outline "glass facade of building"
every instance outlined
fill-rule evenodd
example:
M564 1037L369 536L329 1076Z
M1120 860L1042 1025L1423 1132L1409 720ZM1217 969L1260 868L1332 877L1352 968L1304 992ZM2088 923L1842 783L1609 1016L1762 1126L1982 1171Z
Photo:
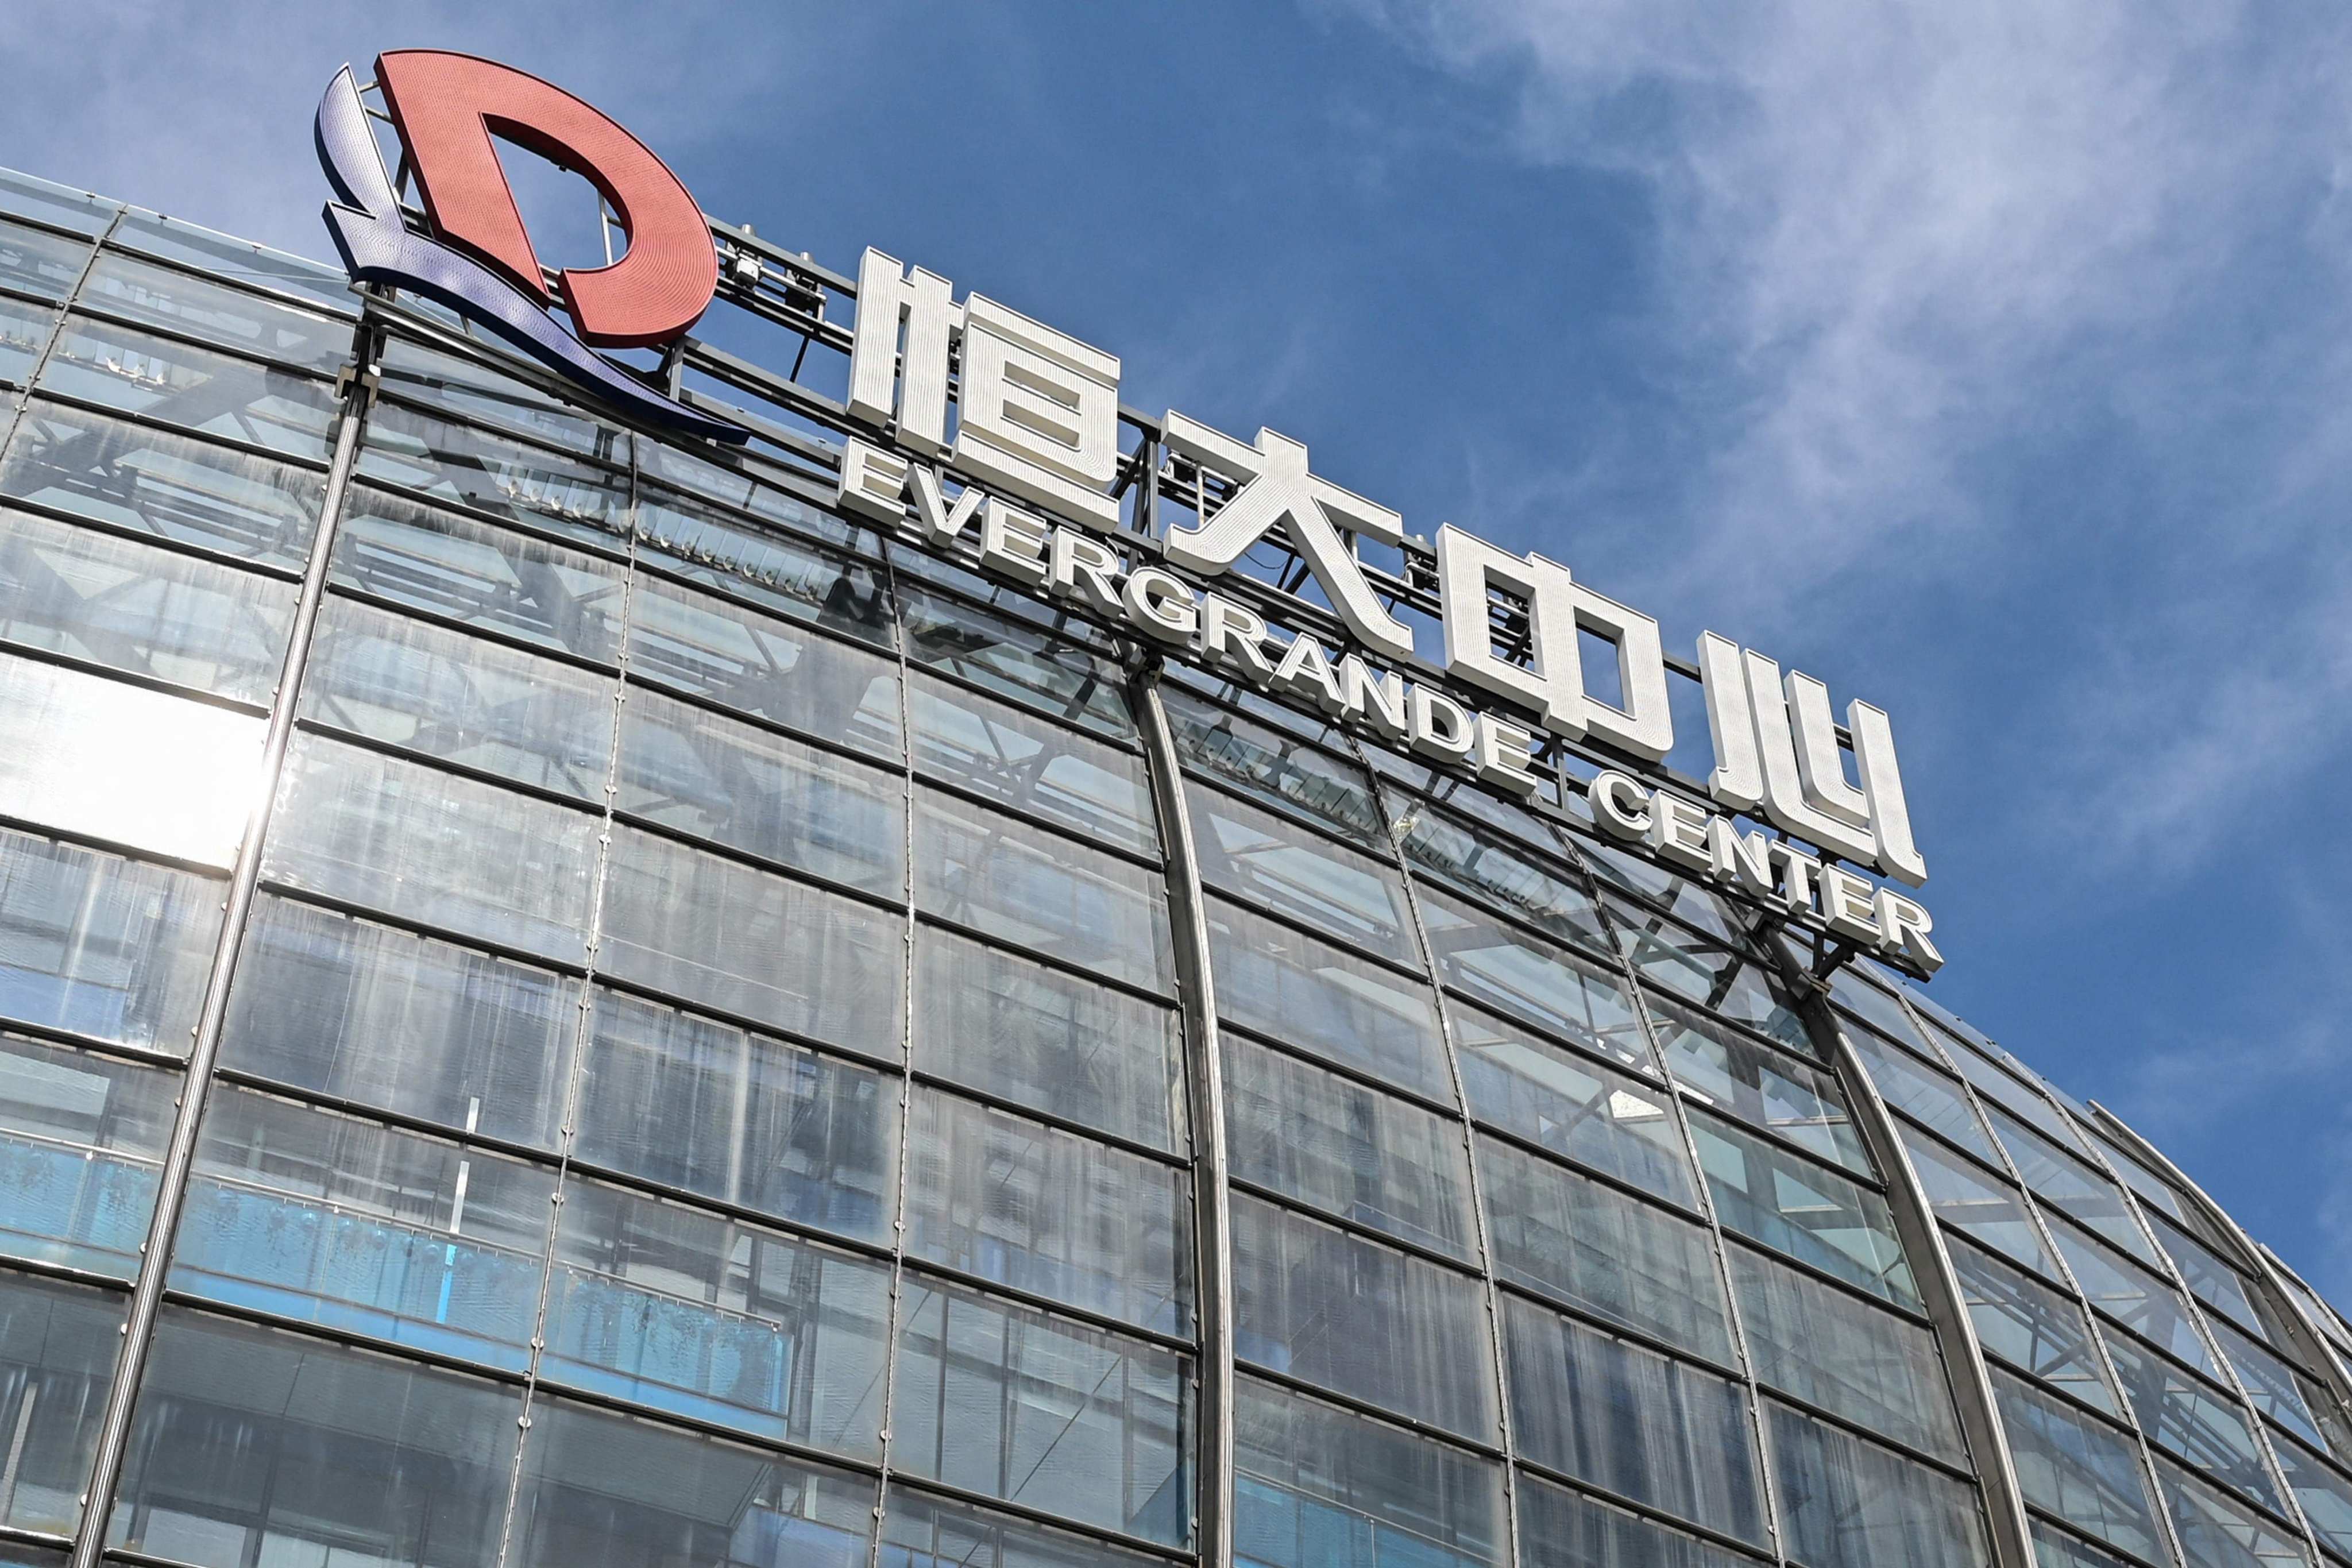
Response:
M2352 1328L2138 1140L1881 971L1809 986L1784 938L1713 892L1584 834L1574 784L1513 803L828 509L822 438L777 429L747 458L656 441L568 401L427 309L355 295L333 271L16 175L0 185L0 1562L54 1563L84 1533L118 1561L233 1568L490 1564L1139 1564L1220 1555L1268 1568L2217 1567L2352 1563Z

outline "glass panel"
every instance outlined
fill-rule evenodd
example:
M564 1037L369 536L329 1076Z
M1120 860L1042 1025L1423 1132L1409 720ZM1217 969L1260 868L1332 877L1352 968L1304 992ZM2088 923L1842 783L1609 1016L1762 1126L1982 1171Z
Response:
M0 296L0 382L23 385L34 372L58 316L55 309Z
M709 445L690 449L647 441L637 449L642 474L767 521L777 521L839 545L856 534L861 552L877 553L870 533L797 499L793 489L809 488L812 482L801 474L763 460L769 454ZM650 536L666 537L676 524L667 521L671 505L666 500L651 510L640 505L640 522ZM747 529L745 538L758 536Z
M1466 1095L1475 1117L1604 1173L1635 1184L1686 1207L1696 1206L1688 1156L1663 1089L1538 1039L1515 1026L1449 997L1445 1005L1452 1021Z
M1515 1481L1518 1520L1519 1563L1526 1568L1748 1568L1752 1559L1675 1532L1658 1523L1521 1473Z
M1134 724L1125 694L1123 673L1116 661L1079 644L901 582L900 608L908 656L915 664L946 673L1055 718L1124 740L1134 737Z
M520 1373L528 1364L543 1272L552 1173L530 1164L224 1085L215 1089L205 1113L187 1206L177 1235L169 1283L174 1288L244 1309Z
M477 363L395 335L388 339L379 363L382 390L406 401L426 404L465 420L506 426L537 441L620 462L627 461L626 437L522 381Z
M1959 1465L1968 1462L1937 1346L1931 1331L1740 1246L1728 1248L1729 1271L1755 1373L1760 1384L1846 1418L1869 1431Z
M313 735L297 734L287 762L262 874L287 886L347 900L400 917L576 963L583 957L599 818Z
M743 1018L876 1056L899 1056L904 1026L904 916L618 825L614 827L599 962L612 975Z
M1160 1561L1042 1526L899 1489L892 1492L879 1532L878 1568L1144 1568Z
M595 994L594 1031L580 1088L574 1162L647 1179L743 1209L877 1243L888 1239L900 1156L897 1080L858 1066L614 993Z
M542 1398L533 1407L512 1525L514 1550L503 1559L518 1568L584 1568L590 1564L724 1563L732 1568L860 1568L866 1563L876 1494L872 1481L830 1474L768 1454L622 1415Z
M223 1066L313 1093L380 1108L456 1130L554 1150L568 1077L579 983L538 969L267 894L258 900L236 971L221 1050Z
M200 864L226 868L236 857L257 793L265 721L47 663L0 655L0 816Z
M2282 1508L2263 1462L2249 1419L2231 1396L2139 1345L2127 1336L2108 1333L2104 1337L2119 1380L2143 1430L2151 1441L2276 1511Z
M1173 1011L935 928L918 926L915 941L919 973L913 1058L919 1068L1002 1100L1158 1148L1181 1151L1187 1144L1182 1070L1176 1015Z
M300 715L432 758L512 778L603 807L613 741L614 683L613 679L332 595L323 605L315 648L303 679Z
M2039 1568L2132 1568L2127 1561L2092 1545L2038 1518L2031 1520L2031 1536Z
M2352 1479L2315 1455L2303 1450L2292 1442L2273 1439L2273 1447L2288 1485L2295 1494L2304 1515L2320 1542L2343 1556L2352 1557Z
M266 358L331 374L352 353L353 330L350 321L305 311L180 271L110 251L93 267L79 298L85 305Z
M2325 1446L2324 1438L2305 1401L2294 1372L2285 1362L2227 1323L2209 1317L2209 1323L2225 1357L2237 1372L2253 1407L2270 1419L2284 1425L2315 1446Z
M1465 1261L1472 1261L1475 1230L1464 1131L1460 1123L1350 1081L1235 1035L1223 1039L1226 1122L1231 1173L1314 1207Z
M1517 1444L1530 1459L1647 1505L1761 1546L1766 1542L1762 1493L1745 1394L1735 1382L1599 1332L1515 1298L1507 1300L1504 1314L1513 1426Z
M181 1081L178 1074L0 1033L0 1253L126 1279L135 1276L155 1201L157 1173L170 1132Z
M2190 1292L2206 1304L2260 1334L2263 1321L2257 1313L2247 1290L2247 1280L2210 1247L2157 1213L2147 1215L2160 1246L2175 1263Z
M1700 1163L1723 1227L1916 1310L1922 1305L1909 1267L1902 1254L1885 1200L1877 1194L1758 1139L1704 1112L1693 1110L1690 1120Z
M1966 1101L1958 1082L1864 1031L1850 1028L1845 1031L1878 1091L1887 1103L1990 1163L1999 1163L2000 1154L1972 1107Z
M2088 1303L2197 1369L2217 1379L2221 1375L2189 1317L2186 1299L2155 1275L2092 1239L2087 1232L2053 1215L2048 1219L2052 1232Z
M640 575L632 596L630 642L631 677L658 683L694 697L875 755L897 759L901 752L896 661L871 650L814 635L799 626L706 593Z
M215 878L157 867L0 829L0 1017L184 1057L189 1047L222 921L223 883Z
M1393 868L1317 836L1286 819L1197 784L1188 783L1185 791L1194 828L1199 868L1204 883L1360 949L1421 969L1401 877Z
M1441 981L1488 1006L1579 1046L1644 1070L1655 1070L1624 983L1602 967L1424 888L1418 900Z
M1843 1091L1834 1076L1668 1004L1656 1008L1661 1058L1689 1097L1820 1154L1868 1179L1874 1176L1870 1161L1848 1118Z
M1274 1568L1372 1568L1393 1563L1421 1568L1454 1568L1507 1563L1505 1480L1500 1464L1244 1376L1235 1380L1235 1561Z
M1172 988L1172 954L1161 878L1135 865L934 792L917 794L914 847L918 909L1091 973L1164 994Z
M1956 1238L1948 1238L1949 1252L1979 1341L1986 1350L2050 1384L2120 1419L2124 1411L2108 1384L2092 1341L2090 1325L2079 1307L2026 1274Z
M528 536L354 485L334 545L333 582L424 612L604 664L613 664L618 654L624 595L619 564Z
M110 1292L0 1272L0 1428L10 1435L5 1490L0 1492L0 1520L15 1528L69 1535L78 1530L109 1382L117 1358L124 1320L122 1300Z
M1234 1024L1430 1099L1448 1101L1454 1097L1433 999L1425 985L1223 900L1211 898L1206 910L1219 1012Z
M1551 937L1604 954L1610 948L1593 901L1558 867L1528 855L1517 843L1487 829L1474 827L1417 802L1408 805L1399 824L1402 852L1418 872L1440 880L1475 900L1534 925Z
M2188 1568L2284 1568L2307 1561L2301 1545L2283 1528L2260 1519L2236 1501L2159 1458L2156 1464Z
M296 584L26 513L0 515L0 638L240 700L267 705L278 682L299 589Z
M1160 689L1177 752L1185 767L1273 808L1315 823L1377 855L1394 853L1362 769L1261 723L1209 702L1179 687L1163 683Z
M2105 1176L1993 1107L1988 1112L1991 1124L2015 1163L2021 1184L2043 1204L2058 1207L2145 1263L2156 1265L2157 1254L2127 1208L2121 1189Z
M639 559L668 574L699 582L790 620L888 651L896 646L881 572L869 562L814 545L772 528L753 528L692 498L649 489L641 493L637 510L638 537L646 548Z
M1782 1544L1790 1560L1815 1568L1870 1568L1874 1563L1902 1563L1907 1568L1965 1568L1991 1562L1975 1489L1774 1402L1767 1402L1768 1423L1778 1503L1783 1526Z
M910 1104L906 1245L909 1255L1172 1335L1190 1334L1192 1238L1189 1186L1182 1173L1168 1165L1004 1113L927 1086L915 1087Z
M2071 1151L2084 1150L2081 1136L2038 1091L1962 1041L1955 1041L1947 1051L1957 1068L1987 1098Z
M1238 1193L1233 1197L1235 1354L1261 1365L1475 1439L1494 1442L1498 1435L1483 1292L1475 1280Z
M1147 854L1159 853L1160 840L1145 771L1139 756L917 671L908 690L917 768L1001 804L1072 828L1083 837Z
M546 1310L545 1380L725 1427L871 1459L880 1458L881 1394L889 1298L889 1268L739 1222L599 1184L566 1180Z
M2060 1275L2020 1194L2011 1184L1960 1159L1904 1126L1897 1129L1936 1215L1946 1227L1969 1237L2055 1280Z
M2159 1210L2171 1219L2204 1229L2201 1218L2168 1182L2112 1140L2095 1134L2089 1141L2103 1155L2124 1182L2143 1198L2151 1210Z
M613 544L625 530L630 485L626 471L384 402L371 412L357 473L497 516L593 542Z
M1192 1498L1190 1368L1185 1359L1169 1352L910 1276L904 1284L903 1319L893 1380L893 1464L906 1473L1172 1545L1189 1544Z
M0 171L0 210L19 215L93 237L105 230L113 216L121 209L121 204L13 171Z
M358 303L343 270L211 231L197 226L132 207L115 228L109 242L183 263L232 281L291 293L346 314L355 312Z
M322 474L79 409L36 400L29 405L0 468L0 494L194 545L232 558L283 566L303 563L323 497Z
M69 315L41 375L41 388L146 416L151 419L320 461L329 455L329 433L338 405L331 384L89 319Z
M1478 1147L1496 1275L1567 1304L1727 1365L1735 1364L1719 1279L1709 1238L1702 1227L1490 1138Z
M2040 1392L1997 1367L1991 1373L2000 1411L2025 1500L2122 1549L2153 1563L2168 1558L2149 1504L2137 1447L2123 1433Z
M109 1537L111 1545L207 1568L240 1568L252 1563L323 1563L348 1551L382 1568L429 1568L494 1561L513 1467L520 1391L279 1331L246 1326L166 1306L144 1380Z
M90 245L12 223L0 223L0 285L51 301L60 301L72 292L90 255Z
M648 819L675 832L691 835L877 895L904 897L906 885L905 781L809 745L639 688L631 689L625 707L615 808Z
M1720 942L1619 901L1611 901L1619 944L1643 979L1761 1032L1793 1049L1816 1056L1807 1028L1779 984L1759 964L1744 961Z
M1893 994L1858 975L1852 965L1841 965L1831 973L1830 984L1833 1000L1874 1027L1921 1055L1932 1058L1936 1053Z

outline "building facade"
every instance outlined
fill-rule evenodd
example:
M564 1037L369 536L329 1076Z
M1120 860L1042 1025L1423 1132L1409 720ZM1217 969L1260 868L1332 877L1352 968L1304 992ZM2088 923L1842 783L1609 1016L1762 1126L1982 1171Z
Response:
M2352 1563L2352 1327L2112 1115L2070 1099L1889 970L1795 941L1759 911L1592 831L1573 756L1523 801L1368 738L835 503L843 406L806 358L842 360L854 280L721 228L730 316L667 368L759 432L746 451L633 430L430 306L147 212L10 174L0 193L0 1560L298 1568L356 1565L1255 1563L1273 1568L2240 1567ZM1154 455L1129 513L1189 482Z

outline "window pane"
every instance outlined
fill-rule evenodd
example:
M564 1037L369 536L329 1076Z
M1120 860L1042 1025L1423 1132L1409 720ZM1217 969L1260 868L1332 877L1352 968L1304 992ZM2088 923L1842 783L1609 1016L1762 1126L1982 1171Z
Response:
M132 207L115 228L109 243L190 265L236 282L296 295L332 310L353 314L358 305L352 287L340 266L331 267L226 236L194 225Z
M581 1084L574 1162L645 1178L751 1211L869 1241L887 1240L900 1152L897 1082L872 1069L614 993L595 994L594 1031Z
M542 1280L552 1171L226 1085L215 1089L206 1111L187 1207L175 1242L170 1282L177 1289L336 1331L520 1372L526 1366Z
M2021 1194L2012 1185L1943 1150L1903 1125L1897 1129L1937 1219L1949 1229L1964 1234L2054 1279L2060 1277Z
M2087 1232L2053 1215L2049 1226L2085 1299L2095 1308L2210 1377L2221 1375L2189 1317L2187 1300L2161 1279L2091 1238Z
M927 1086L914 1088L910 1107L906 1245L909 1255L1173 1335L1191 1332L1191 1205L1185 1174L1169 1165L1010 1115Z
M2025 1499L2110 1543L2155 1563L2168 1558L2147 1499L2138 1450L2129 1436L2035 1390L2022 1381L1997 1368L1991 1373L1998 1405Z
M2248 1292L2246 1279L2210 1248L2182 1227L2152 1212L2147 1216L2160 1246L2175 1263L2190 1292L2201 1301L2258 1334L2263 1331L2263 1319L2258 1315Z
M1024 810L1077 831L1081 836L1148 854L1159 853L1160 839L1142 761L1132 753L918 671L908 692L917 768L1010 807Z
M878 1563L884 1568L1144 1568L1159 1561L1024 1521L931 1498L904 1488L892 1491L879 1532Z
M0 515L0 638L248 702L267 705L278 680L298 592L295 584L26 513Z
M1984 1348L2043 1382L2120 1418L2123 1410L2107 1382L2081 1309L2032 1278L1966 1243L1951 1238L1948 1248L1976 1331Z
M1997 1164L2000 1157L1978 1116L1963 1096L1956 1080L1926 1066L1916 1058L1863 1030L1851 1028L1845 1031L1877 1089L1887 1103L1990 1163Z
M90 254L90 245L13 223L0 223L0 285L53 301L62 300L72 291Z
M1831 973L1830 984L1833 1000L1881 1032L1922 1056L1934 1057L1934 1050L1893 994L1857 973L1853 965L1841 965Z
M2293 1371L2284 1361L2225 1322L2209 1318L2209 1322L2227 1360L2237 1371L2254 1408L2272 1420L2284 1425L2315 1446L2324 1446L2325 1440L2305 1403Z
M692 449L648 441L636 449L642 479L675 489L658 489L642 482L638 514L641 536L677 555L690 556L726 553L709 550L713 528L734 531L744 543L773 536L773 530L748 525L702 501L712 501L835 545L846 545L867 557L881 553L872 532L803 500L801 496L818 486L803 473L778 464L768 453L702 444Z
M1522 1452L1537 1462L1659 1510L1762 1546L1766 1539L1762 1496L1745 1394L1734 1382L1612 1337L1514 1298L1507 1300L1505 1318L1514 1435Z
M1488 1211L1489 1238L1497 1276L1728 1366L1734 1360L1720 1282L1708 1237L1697 1225L1492 1139L1480 1140L1479 1158Z
M1261 1365L1466 1436L1491 1442L1497 1436L1485 1303L1478 1281L1238 1193L1233 1199L1235 1354Z
M1868 1179L1874 1177L1870 1160L1850 1122L1842 1089L1834 1076L1668 1004L1657 1007L1661 1057L1690 1097L1820 1154Z
M219 932L224 884L215 878L158 867L0 829L0 1016L126 1045L186 1055Z
M903 898L906 887L905 781L796 741L677 701L650 689L632 687L625 705L615 807L670 828L876 894Z
M889 652L895 646L881 574L868 560L824 548L773 528L754 528L690 497L649 488L641 494L637 512L639 538L646 547L639 559L669 574L701 582L785 618Z
M625 531L630 483L625 470L436 417L391 403L382 403L371 412L357 473L498 516L594 542L614 542Z
M1453 1099L1433 1001L1424 985L1223 900L1211 899L1207 910L1218 1009L1231 1022L1433 1100Z
M1753 1560L1674 1531L1649 1520L1522 1473L1515 1481L1518 1520L1519 1562L1527 1568L1748 1568Z
M1369 1568L1384 1563L1413 1564L1417 1568L1454 1568L1507 1563L1504 1475L1500 1464L1244 1376L1235 1380L1235 1559L1275 1568Z
M584 1568L590 1564L728 1563L732 1568L855 1568L866 1563L876 1492L872 1481L836 1475L720 1440L583 1405L542 1398L533 1406L513 1525L514 1549L505 1560L520 1568Z
M2111 1554L2037 1518L2031 1521L2031 1536L2039 1568L2131 1568L2126 1559Z
M1400 875L1393 868L1322 838L1282 817L1194 783L1186 786L1201 873L1206 884L1357 948L1418 969L1422 967Z
M1975 1489L1776 1403L1767 1403L1777 1498L1784 1530L1782 1544L1790 1560L1815 1568L1867 1568L1878 1563L1903 1563L1907 1568L1969 1568L1991 1562Z
M1160 689L1176 749L1185 767L1274 809L1314 822L1377 855L1393 853L1364 771L1331 753L1208 701L1181 688L1163 683Z
M900 581L900 608L908 657L917 665L944 672L1058 720L1126 740L1134 736L1134 724L1125 693L1123 672L1114 660L1084 646Z
M1469 826L1417 802L1403 810L1402 851L1418 872L1443 881L1457 892L1535 925L1552 937L1602 953L1609 950L1593 901L1555 864L1528 856L1518 845L1492 831Z
M2026 1121L2068 1150L2084 1149L2081 1135L2068 1123L2037 1089L1988 1058L1983 1050L1974 1048L1968 1040L1952 1039L1947 1052L1957 1068L1988 1100Z
M122 205L45 180L10 171L0 171L0 211L24 216L81 234L95 236L104 231Z
M641 574L632 595L630 635L631 675L806 734L815 735L875 755L895 759L901 754L897 665L882 653L815 635L798 625L699 591Z
M332 595L324 605L301 695L301 716L431 757L559 792L602 808L613 741L614 681L604 677Z
M2284 1568L2307 1561L2301 1546L2284 1529L2256 1517L2246 1507L2159 1458L2156 1466L2189 1568Z
M755 1435L873 1459L880 1458L881 1386L888 1310L889 1268L745 1224L603 1184L567 1179L547 1304L545 1378L551 1382Z
M616 977L752 1021L874 1056L898 1057L904 1030L904 916L626 827L614 827L599 963Z
M61 667L0 654L0 816L224 869L234 860L257 792L265 721Z
M2200 1470L2276 1510L2283 1510L2261 1457L2249 1419L2231 1394L2194 1376L2124 1335L2107 1333L2104 1338L2125 1393L2143 1431L2151 1442L2190 1462Z
M427 613L609 665L618 655L624 597L620 566L582 552L353 485L335 542L333 582Z
M1655 1070L1625 984L1601 965L1522 932L1467 906L1424 889L1418 902L1443 983L1532 1026L1641 1069Z
M0 468L0 493L188 543L236 559L287 566L301 564L324 497L324 475L89 412L36 400L28 406Z
M236 971L221 1050L222 1065L293 1088L553 1151L568 1075L579 984L548 972L266 894L257 903Z
M1811 1056L1816 1053L1805 1026L1780 985L1759 963L1744 961L1720 940L1710 938L1617 900L1609 905L1617 923L1618 943L1643 980L1756 1029L1784 1045Z
M1461 1124L1238 1037L1223 1038L1224 1091L1230 1167L1234 1178L1266 1186L1307 1205L1471 1262L1475 1231L1464 1128Z
M1633 1184L1685 1206L1696 1206L1687 1153L1663 1089L1540 1040L1515 1026L1450 998L1446 1001L1472 1112L1483 1122L1504 1129L1594 1170Z
M2022 1184L2042 1203L2056 1206L2151 1267L2158 1262L2157 1254L2126 1206L2122 1190L2106 1176L2028 1129L1995 1107L1988 1112L1994 1129L2015 1162Z
M175 426L323 461L337 403L331 384L89 319L69 315L41 375L40 387Z
M32 375L58 318L54 307L32 304L0 296L0 381L22 386Z
M110 251L98 259L79 296L83 304L269 359L331 374L352 353L353 330L351 321L302 310L177 270Z
M1885 1200L1880 1194L1766 1143L1705 1112L1693 1110L1690 1119L1700 1162L1724 1227L1916 1310L1922 1305L1909 1267L1901 1251Z
M1163 993L1172 987L1172 955L1160 876L1150 870L934 792L917 795L914 847L919 909L1091 973Z
M1741 1246L1728 1248L1729 1270L1754 1370L1759 1383L1853 1421L1865 1429L1959 1465L1967 1462L1942 1363L1931 1332Z
M179 1074L0 1033L0 1253L127 1279L135 1275L155 1200L157 1176L180 1089Z
M1187 1143L1182 1069L1176 1014L1165 1008L935 928L917 927L918 984L913 1060L919 1068L1002 1100L1158 1148L1181 1151Z
M894 1378L892 1461L908 1474L1172 1545L1189 1544L1192 1501L1190 1367L1175 1353L908 1275Z
M16 1528L71 1535L79 1525L109 1381L114 1369L124 1318L121 1298L95 1289L0 1272L0 1427L10 1434L9 1489L0 1506L0 1520Z
M398 917L576 963L583 957L599 818L313 735L297 734L287 762L263 873L287 886L347 900Z
M109 1538L110 1544L207 1568L237 1568L252 1563L321 1563L360 1542L370 1563L411 1568L493 1562L513 1467L520 1391L312 1339L165 1307L147 1370Z
M2320 1541L2340 1554L2352 1558L2352 1478L2290 1441L2277 1440L2274 1435L2273 1447L2289 1487L2294 1490L2306 1520Z
M379 363L382 390L406 402L425 404L464 420L509 427L531 439L620 462L627 460L626 436L560 402L530 384L474 362L395 335L388 339Z

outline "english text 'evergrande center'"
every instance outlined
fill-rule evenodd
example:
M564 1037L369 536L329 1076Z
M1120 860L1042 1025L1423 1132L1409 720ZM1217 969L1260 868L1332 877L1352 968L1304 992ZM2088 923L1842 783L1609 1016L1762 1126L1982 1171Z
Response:
M2117 1119L2055 1090L1916 984L1958 951L1934 930L1890 717L1723 635L1667 648L1654 619L1552 563L1402 518L1316 467L1307 440L1124 407L1116 356L879 251L835 269L702 214L654 155L586 104L499 65L414 51L335 79L316 124L336 268L20 175L0 184L0 1562L241 1568L1026 1568L1240 1563L1276 1568L2316 1568L2352 1563L2352 1326ZM557 278L541 268L499 175L489 123L587 174L611 205L616 263Z

